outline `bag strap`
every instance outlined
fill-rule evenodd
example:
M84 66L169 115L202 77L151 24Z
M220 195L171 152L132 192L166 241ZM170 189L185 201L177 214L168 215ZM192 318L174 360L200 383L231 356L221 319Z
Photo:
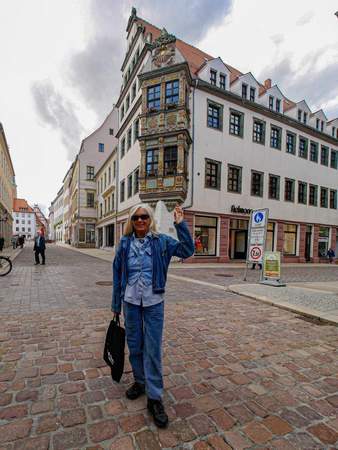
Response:
M120 325L120 314L116 314L115 312L113 319L113 323L114 321L119 327Z

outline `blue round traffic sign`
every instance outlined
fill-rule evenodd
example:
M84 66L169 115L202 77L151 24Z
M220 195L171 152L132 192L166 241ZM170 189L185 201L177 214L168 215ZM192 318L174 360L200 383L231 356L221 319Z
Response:
M254 222L257 224L262 222L264 218L264 216L262 212L257 212L254 216Z

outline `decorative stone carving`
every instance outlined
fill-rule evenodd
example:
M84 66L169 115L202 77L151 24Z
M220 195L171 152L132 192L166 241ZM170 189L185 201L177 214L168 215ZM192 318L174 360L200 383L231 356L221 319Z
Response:
M161 32L159 37L153 42L153 48L160 48L163 46L165 46L171 43L175 43L176 41L176 37L173 35L168 33L166 29L164 27Z

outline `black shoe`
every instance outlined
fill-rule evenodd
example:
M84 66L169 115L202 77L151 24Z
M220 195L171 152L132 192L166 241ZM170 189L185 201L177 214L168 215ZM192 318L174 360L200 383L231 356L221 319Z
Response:
M34 263L34 265L39 265L41 263Z
M40 265L45 265L45 262L44 262Z
M152 415L154 420L155 425L159 427L160 428L165 428L168 424L168 420L169 420L164 408L163 404L161 400L156 400L148 399L147 406L147 407L149 411Z
M145 394L145 387L144 385L137 382L135 382L126 392L126 397L131 400L134 400L141 396L141 395Z

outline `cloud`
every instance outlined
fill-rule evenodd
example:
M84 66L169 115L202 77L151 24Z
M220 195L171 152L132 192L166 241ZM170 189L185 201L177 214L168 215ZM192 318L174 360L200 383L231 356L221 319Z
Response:
M270 36L270 38L277 47L280 46L281 42L282 44L284 40L284 36L281 34L275 34L277 35Z
M304 14L304 15L300 17L296 23L297 26L303 26L307 24L311 21L314 16L315 15L313 11L309 11Z
M116 0L91 0L89 13L91 28L87 45L81 52L75 53L69 59L67 77L72 87L78 91L87 104L91 108L101 117L109 111L118 97L122 78L120 70L126 47L126 35L125 30L131 7L135 4L138 16L156 25L160 28L165 27L168 31L189 42L195 43L205 35L210 27L219 24L230 11L232 6L232 0L173 0L165 2L161 2L154 0L147 0L116 2Z
M36 111L41 121L57 131L60 135L62 143L67 150L67 156L69 160L72 160L79 149L83 128L78 120L74 110L73 104L62 96L48 79L43 81L35 81L31 86L31 93L33 98Z

